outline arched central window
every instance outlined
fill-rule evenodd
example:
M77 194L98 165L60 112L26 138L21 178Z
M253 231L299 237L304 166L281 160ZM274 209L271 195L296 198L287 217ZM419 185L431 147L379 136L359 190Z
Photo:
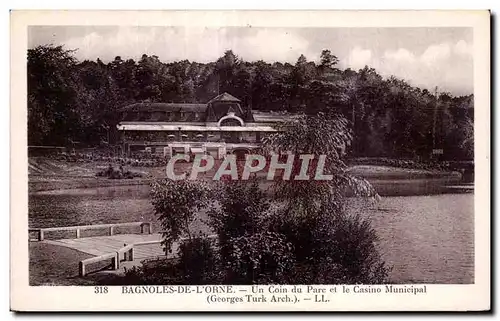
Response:
M223 117L218 121L218 125L219 127L224 126L244 126L244 121L239 117L235 115L233 114L235 113L229 113L229 114Z
M220 122L220 126L241 126L241 124L238 120L234 119L225 119Z

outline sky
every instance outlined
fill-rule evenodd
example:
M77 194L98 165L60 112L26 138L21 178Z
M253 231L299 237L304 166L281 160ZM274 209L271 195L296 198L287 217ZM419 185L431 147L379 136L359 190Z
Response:
M80 60L100 58L104 63L113 60L116 56L138 60L144 54L157 56L164 62L187 59L191 61L204 62L214 61L230 49L243 60L249 61L264 60L268 62L288 62L294 64L301 53L309 60L318 62L322 49L328 49L339 58L339 67L358 70L366 65L374 68L381 74L387 77L392 75L404 79L413 85L433 90L437 86L440 92L449 92L455 95L465 95L473 93L473 61L472 56L473 40L471 28L284 28L240 27L208 28L125 26L31 26L28 33L28 48L46 44L63 45L67 49L77 49L75 55Z

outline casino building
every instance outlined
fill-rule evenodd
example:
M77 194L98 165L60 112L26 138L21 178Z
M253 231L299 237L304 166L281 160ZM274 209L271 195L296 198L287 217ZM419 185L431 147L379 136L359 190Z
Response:
M126 106L120 110L121 121L117 126L119 131L124 156L130 157L138 153L148 153L169 158L177 153L197 154L202 153L210 154L217 159L223 158L227 154L249 153L253 149L258 148L263 137L276 131L273 126L276 123L285 120L288 116L274 113L253 111L246 106L242 106L241 101L237 98L227 93L222 93L204 104L162 103L137 103Z

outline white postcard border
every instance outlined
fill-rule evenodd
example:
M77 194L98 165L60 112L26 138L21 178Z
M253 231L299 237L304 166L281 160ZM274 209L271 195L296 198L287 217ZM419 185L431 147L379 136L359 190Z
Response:
M490 26L489 11L252 11L56 11L12 11L11 16L11 230L11 305L12 310L33 311L228 311L237 310L254 311L267 310L336 311L383 310L387 311L404 310L482 310L490 308L490 74ZM214 27L218 26L319 27L472 27L474 38L475 150L475 283L471 285L426 285L427 295L381 294L335 295L328 304L308 303L303 301L298 304L208 304L204 294L175 295L167 294L121 294L122 287L109 287L109 294L95 294L95 287L85 286L28 286L28 247L27 138L26 125L27 115L26 100L27 94L26 73L27 30L28 25L104 25L193 26Z

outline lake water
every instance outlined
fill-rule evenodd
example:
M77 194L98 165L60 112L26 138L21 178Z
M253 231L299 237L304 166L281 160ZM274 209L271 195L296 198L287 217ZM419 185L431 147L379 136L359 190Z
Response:
M414 196L384 197L377 203L353 201L350 210L358 213L371 220L379 236L379 247L388 265L392 266L391 281L395 283L417 282L422 283L474 283L474 217L473 194L441 194L428 196ZM156 221L149 198L149 186L118 186L92 189L80 189L46 192L29 196L29 227L47 227L141 221ZM194 224L201 228L202 218Z
M357 211L365 217L370 219L377 232L379 238L380 248L386 262L393 266L391 277L393 282L404 283L408 282L429 283L474 283L474 194L442 194L429 196L384 197L379 203L369 205L353 204L353 211Z

